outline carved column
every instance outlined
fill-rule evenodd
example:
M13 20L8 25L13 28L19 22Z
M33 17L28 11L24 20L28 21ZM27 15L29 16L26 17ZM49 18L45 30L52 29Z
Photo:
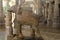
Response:
M48 14L47 24L48 26L52 26L52 13L53 15L52 10L52 4L53 3L49 2Z
M13 37L13 33L12 22L12 16L11 12L8 12L9 15L6 15L9 17L7 18L9 30L9 34L7 38L9 40L11 40Z
M42 0L35 0L36 6L36 12L40 18L39 22L40 21L41 23L42 19L42 15L43 17L42 10Z
M42 0L39 0L38 3L38 12L42 18L43 13L42 15Z
M54 10L54 14L53 23L53 27L56 28L60 25L59 22L59 13L58 2L60 1L56 0L55 1Z
M0 28L5 28L5 23L3 11L3 7L2 0L0 0Z
M12 16L11 12L9 12L7 11L6 17L5 21L6 19L6 28L8 28L9 30L8 31L7 40L11 40L13 36L13 32L12 25ZM8 11L10 7L9 4L10 0L5 1L7 2L7 9ZM8 29L6 29L6 30L7 30Z
M25 0L19 0L19 4L22 5L24 4Z
M14 0L16 1L16 5L18 5L19 4L19 0Z
M45 21L47 24L48 13L48 9L49 3L46 3L45 6Z

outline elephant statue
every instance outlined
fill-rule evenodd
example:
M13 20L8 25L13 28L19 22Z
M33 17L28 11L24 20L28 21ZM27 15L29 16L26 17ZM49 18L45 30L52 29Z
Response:
M33 14L32 8L30 7L26 8L18 6L14 5L16 6L13 6L7 11L15 13L15 17L14 22L15 25L14 26L16 30L16 34L14 35L12 40L18 40L22 39L21 40L25 37L24 36L22 33L22 25L30 25L32 30L31 37L36 39L37 40L39 39L41 37L39 27L39 17ZM15 38L16 38L17 39L15 39ZM37 38L38 38L38 39L37 39Z

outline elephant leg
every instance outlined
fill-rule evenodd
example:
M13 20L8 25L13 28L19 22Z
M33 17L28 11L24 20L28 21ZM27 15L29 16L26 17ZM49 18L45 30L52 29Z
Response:
M39 27L37 25L35 28L35 36L38 38L41 36L40 33Z
M20 29L19 38L21 40L23 40L24 36L23 38L22 29L22 24L20 24L20 28L19 26Z
M20 32L20 26L19 22L16 21L14 26L15 30L15 34L18 35Z
M14 25L16 37L15 35L14 39L17 40L19 39L20 27L19 29L20 25L18 21L15 21L15 25Z
M40 33L39 26L36 26L35 28L35 32L36 40L43 40L43 39Z
M32 37L35 37L35 31L32 25Z
M33 25L32 27L35 32L34 35L35 33L35 37L40 37L40 32L38 26Z
M35 39L38 40L42 40L42 38L40 34L40 31L38 26L33 25L32 27L35 31Z

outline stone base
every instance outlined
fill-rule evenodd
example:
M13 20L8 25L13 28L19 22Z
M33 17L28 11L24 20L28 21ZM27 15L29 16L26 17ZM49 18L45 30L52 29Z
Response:
M43 38L41 37L37 38L33 37L34 38L30 37L24 37L24 39L22 40L43 40Z
M28 37L20 38L16 36L14 38L10 36L9 35L7 40L45 40L41 37L38 38L34 37Z

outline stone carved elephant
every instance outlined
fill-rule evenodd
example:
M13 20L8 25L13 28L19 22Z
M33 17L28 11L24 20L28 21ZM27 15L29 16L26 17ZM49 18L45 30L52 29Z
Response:
M31 28L32 28L32 34L31 37L36 37L39 38L41 35L40 35L39 26L38 25L39 25L39 17L36 16L35 15L33 15L33 11L28 9L24 9L22 7L19 7L19 9L17 13L17 9L18 7L16 5L10 8L8 11L10 12L14 12L16 15L14 22L15 23L16 33L15 37L13 39L15 39L17 37L17 39L15 40L19 39L23 37L22 30L21 28L22 25L31 25ZM17 36L18 36L18 37Z

